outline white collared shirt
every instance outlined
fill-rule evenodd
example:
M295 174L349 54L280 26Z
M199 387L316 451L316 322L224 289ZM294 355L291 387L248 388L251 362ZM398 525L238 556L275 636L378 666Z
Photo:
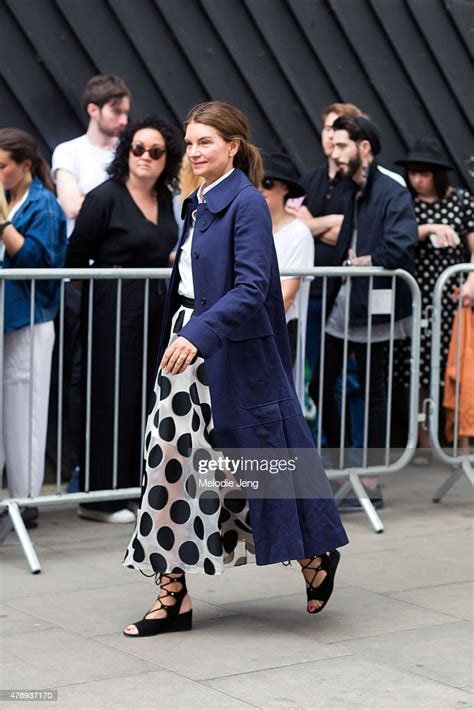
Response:
M181 251L178 266L180 278L178 289L178 293L182 296L193 299L194 297L194 288L192 270L192 262L191 251L196 218L196 210L194 210L192 216L192 221L187 235L184 239L180 251ZM232 167L231 169L210 185L203 189L204 184L199 188L197 193L198 203L205 202L204 195L228 177L234 170Z

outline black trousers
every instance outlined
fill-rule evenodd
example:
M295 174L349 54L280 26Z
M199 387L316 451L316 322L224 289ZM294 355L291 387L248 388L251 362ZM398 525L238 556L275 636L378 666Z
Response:
M91 357L90 451L89 461L90 490L110 489L113 485L115 383L117 280L97 280L94 287ZM119 407L117 449L117 488L135 487L140 485L140 473L142 458L142 385L143 371L144 281L128 279L123 281L120 329L120 367L117 397ZM163 281L150 281L148 321L148 340L146 386L146 402L148 402L153 388L163 311L165 293ZM81 418L82 431L81 440L81 491L85 485L86 461L86 434L88 323L89 286L85 285L82 298L82 334L83 340ZM85 507L111 513L128 506L124 499L83 504Z
M385 352L385 342L371 343L371 360L369 390L368 448L369 448L368 462L373 465L383 462L383 449L385 445L387 410L384 356ZM336 382L342 370L344 340L325 334L325 348L322 405L322 424L329 448L336 449L340 448L341 417L335 391ZM365 398L367 353L367 343L349 342L348 347L348 353L354 353L356 360L362 398ZM317 406L319 401L319 366L313 374L309 393ZM350 434L346 426L344 447L350 447Z

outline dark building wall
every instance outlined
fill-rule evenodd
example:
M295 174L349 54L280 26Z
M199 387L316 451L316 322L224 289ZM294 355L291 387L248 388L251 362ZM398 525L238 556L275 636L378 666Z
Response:
M241 107L250 117L256 141L262 148L287 150L302 171L322 161L319 138L321 108L334 101L354 102L372 116L379 126L383 141L382 161L389 166L417 136L438 137L456 168L459 181L468 185L474 173L470 119L473 113L471 59L474 4L469 0L0 0L0 126L16 125L37 135L47 156L57 143L82 133L87 122L79 99L85 81L96 72L121 74L133 92L132 117L154 112L179 124L193 104L213 98L228 101Z

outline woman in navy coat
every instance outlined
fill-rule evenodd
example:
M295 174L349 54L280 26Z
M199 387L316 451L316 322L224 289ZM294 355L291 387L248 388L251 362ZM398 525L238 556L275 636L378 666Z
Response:
M257 566L297 559L303 568L310 614L321 612L330 597L339 556L336 548L348 542L326 477L316 453L294 389L279 273L268 206L257 188L264 176L259 150L250 143L250 128L244 113L223 102L207 102L192 109L185 122L187 155L196 174L205 180L182 206L185 222L170 283L160 350L160 364L151 403L145 438L146 465L137 525L125 555L124 565L155 577L161 592L155 604L142 620L125 628L126 636L145 636L192 628L192 604L186 588L185 572L220 574L225 566L244 564L249 553L255 554Z

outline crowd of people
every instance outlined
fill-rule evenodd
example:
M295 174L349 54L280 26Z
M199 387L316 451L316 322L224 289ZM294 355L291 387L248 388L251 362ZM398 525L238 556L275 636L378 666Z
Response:
M109 267L118 268L164 267L174 263L178 246L180 270L201 258L196 240L181 240L188 196L204 183L196 160L191 167L181 131L154 115L129 124L132 93L120 77L99 74L88 81L82 96L89 123L85 134L55 147L50 170L31 135L17 128L0 129L0 228L3 268ZM268 206L279 271L317 266L380 266L412 273L420 285L424 313L431 303L434 284L445 267L471 260L474 249L473 202L467 190L453 187L449 177L452 168L435 139L414 137L412 149L398 161L405 174L394 173L377 162L383 141L374 122L354 104L335 103L323 109L321 139L325 163L300 177L290 156L282 153L265 153L257 185ZM139 486L143 454L142 411L147 399L157 397L153 390L167 287L163 280L125 279L121 285L120 322L115 315L119 280L66 282L64 306L64 382L64 424L72 463L68 491L97 490ZM290 360L299 401L304 403L305 377L310 373L309 393L317 407L322 402L322 432L313 431L330 450L360 448L364 433L360 407L368 406L368 464L376 463L385 445L387 413L386 346L391 334L390 311L394 312L393 331L397 344L393 379L405 387L409 370L411 302L407 286L399 280L391 309L373 307L391 288L391 278L375 276L371 302L374 313L368 330L369 278L327 280L282 276L281 285ZM11 496L39 495L44 476L49 397L60 292L59 281L36 281L34 289L34 323L31 329L31 281L4 282L3 441L6 475ZM137 517L134 501L108 501L80 505L79 516L109 523L134 523ZM443 300L442 371L446 365L456 304L450 291ZM194 288L189 269L182 272L180 291L183 307L172 327L176 334L187 325L186 299L193 300ZM430 373L430 336L424 329L421 342L420 401L427 399ZM347 333L347 426L342 427L340 390ZM195 389L200 397L200 415L190 425L193 431L209 431L210 406ZM429 438L425 428L420 427L418 465L429 465ZM474 274L463 283L459 297L468 309L474 304ZM169 442L176 434L172 415L159 420L159 435ZM374 505L384 505L376 477L363 479ZM86 355L91 352L91 407L88 413ZM171 408L187 408L188 400L178 391ZM115 400L119 398L118 439L114 452ZM120 344L119 388L116 394L117 340ZM370 352L370 378L366 389L367 360ZM34 339L33 368L30 362L31 335ZM247 365L249 354L242 345L240 352ZM254 397L263 383L255 380ZM471 432L459 443L466 448ZM147 441L148 461L154 457ZM221 268L216 254L215 272ZM28 525L36 525L29 512Z

